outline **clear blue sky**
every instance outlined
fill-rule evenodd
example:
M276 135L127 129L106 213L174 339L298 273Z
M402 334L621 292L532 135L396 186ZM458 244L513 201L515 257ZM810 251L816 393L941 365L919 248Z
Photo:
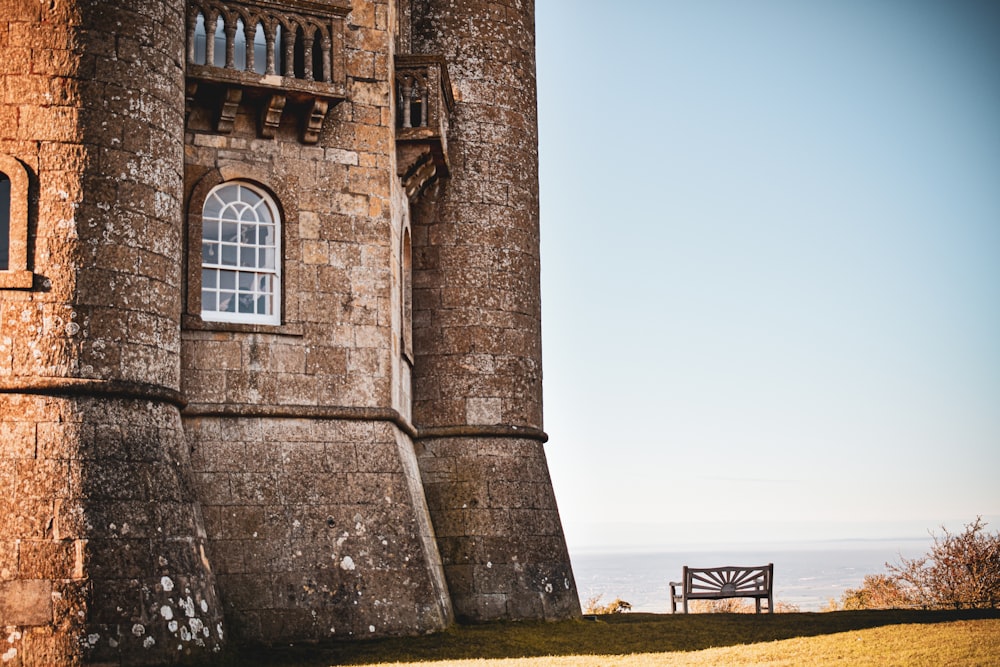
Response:
M956 529L981 514L1000 531L1000 2L894 0L537 0L545 403L549 464L571 549L851 537L921 536L942 523Z

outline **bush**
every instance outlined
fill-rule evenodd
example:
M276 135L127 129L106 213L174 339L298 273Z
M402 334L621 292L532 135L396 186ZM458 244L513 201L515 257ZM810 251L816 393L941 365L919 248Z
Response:
M952 534L942 527L943 536L932 535L934 541L930 552L924 557L912 560L901 558L899 565L887 564L888 574L866 576L860 589L846 591L842 599L842 609L863 609L917 607L933 609L952 608L997 608L1000 604L1000 533L985 533L985 523L978 516L975 521L966 525L962 533Z
M600 601L603 595L598 595L588 599L584 605L584 614L592 615L618 614L627 612L631 610L632 606L629 602L617 598L610 603L602 605Z
M735 598L726 598L718 600L693 600L689 602L689 609L691 613L730 613L749 614L756 613L756 604L754 600ZM778 601L775 605L774 613L796 613L801 610L794 604Z
M888 575L866 575L860 589L849 589L844 592L840 606L832 600L829 609L834 610L840 609L847 610L904 608L914 606L914 602L896 579Z

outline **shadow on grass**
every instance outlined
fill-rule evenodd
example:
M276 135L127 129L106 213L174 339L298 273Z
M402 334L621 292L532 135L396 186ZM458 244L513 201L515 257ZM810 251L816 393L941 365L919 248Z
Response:
M669 615L634 613L600 616L593 620L578 620L554 622L511 622L456 626L440 633L425 636L234 650L217 664L227 667L232 665L290 667L310 667L393 662L584 655L617 655L635 653L690 651L719 647L829 634L899 624L925 624L974 619L1000 618L1000 610L927 611L911 610L887 610L816 613L754 614L709 614Z

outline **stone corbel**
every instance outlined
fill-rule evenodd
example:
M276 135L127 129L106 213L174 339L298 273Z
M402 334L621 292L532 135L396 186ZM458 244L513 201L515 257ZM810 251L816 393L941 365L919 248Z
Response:
M217 132L224 134L228 134L232 132L239 105L242 98L243 92L242 88L238 86L231 86L226 88L223 99L221 104L217 126Z
M269 96L266 103L261 110L260 135L265 138L273 138L279 126L282 113L286 103L286 95L274 94Z
M305 126L303 132L303 142L309 144L313 144L318 141L322 126L330 106L329 101L318 98L314 98L305 121Z

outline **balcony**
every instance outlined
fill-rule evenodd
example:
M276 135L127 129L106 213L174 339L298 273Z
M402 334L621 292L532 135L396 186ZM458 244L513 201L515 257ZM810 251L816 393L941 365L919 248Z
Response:
M213 107L216 132L231 133L240 103L252 103L258 114L258 133L264 137L274 137L284 112L292 111L298 114L303 143L316 143L329 108L346 98L343 40L344 20L350 9L349 0L295 0L243 2L238 0L190 0L188 4L186 71L189 108L198 102Z
M454 106L454 98L444 57L436 55L397 55L395 62L396 86L396 131L397 173L401 177L408 196L413 199L436 178L447 176L450 171L447 143L449 115Z

